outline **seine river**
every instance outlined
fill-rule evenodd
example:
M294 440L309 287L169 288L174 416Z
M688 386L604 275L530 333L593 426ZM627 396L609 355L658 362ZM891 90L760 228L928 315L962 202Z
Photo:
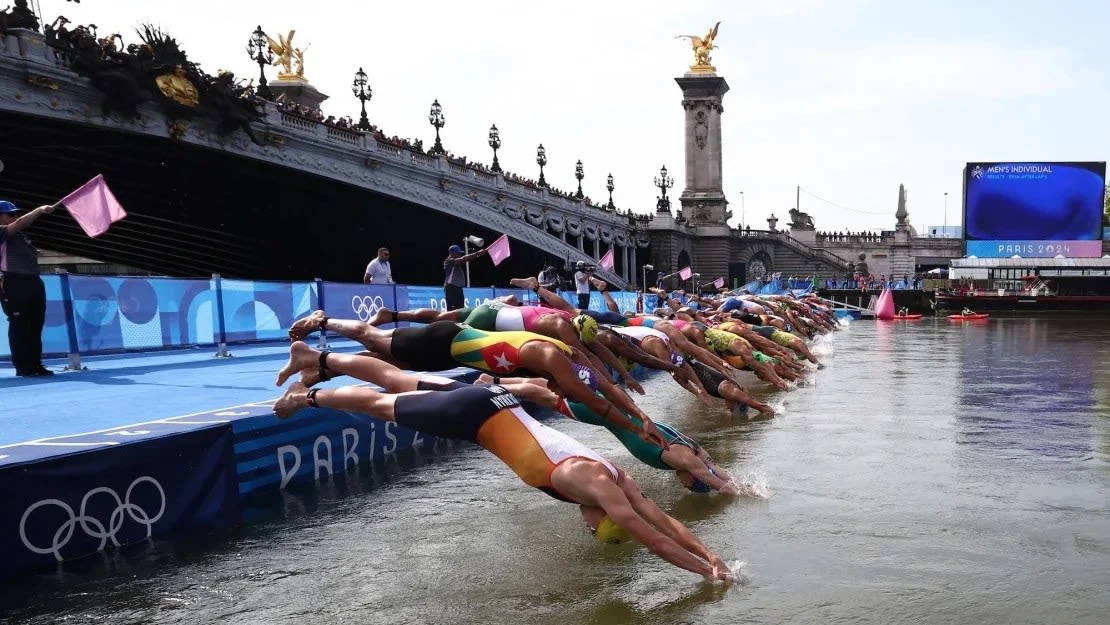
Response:
M5 585L0 610L4 623L438 624L797 623L1106 624L1110 614L1110 327L1106 319L1058 318L993 318L984 322L856 322L818 347L828 363L807 385L785 394L760 391L782 414L769 422L741 422L722 408L704 409L662 375L647 381L646 410L696 438L765 497L726 498L686 493L671 476L634 462L606 431L571 422L554 423L627 467L666 511L679 518L729 562L742 562L742 584L713 586L650 555L641 546L600 546L583 529L576 509L525 487L493 457L471 446L395 461L304 492L293 493L256 512L260 518L230 534L158 542L139 552L94 559L79 569Z

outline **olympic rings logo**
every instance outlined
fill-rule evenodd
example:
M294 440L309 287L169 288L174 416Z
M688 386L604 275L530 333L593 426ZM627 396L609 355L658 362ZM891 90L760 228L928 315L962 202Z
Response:
M117 536L126 521L125 515L137 523L146 527L146 537L151 538L153 525L163 516L167 503L164 490L157 480L149 476L142 476L135 479L128 488L122 500L117 492L108 487L97 487L85 494L81 501L79 514L68 504L58 499L43 499L29 506L22 516L19 531L24 545L31 551L38 554L53 554L57 561L63 561L61 551L70 541L79 525L87 536L101 541L96 551L103 551L109 539L117 547L122 545ZM27 523L33 512L48 506L56 506L62 509L68 517L54 533L52 543L49 547L33 545L27 535ZM149 483L154 487L160 500L159 508L153 516L146 510L132 501L132 494L140 483ZM115 503L115 507L109 516L107 524L87 513L90 500L96 495L109 496Z
M360 296L356 295L352 297L352 309L361 321L368 321L381 309L385 307L385 302L381 296Z

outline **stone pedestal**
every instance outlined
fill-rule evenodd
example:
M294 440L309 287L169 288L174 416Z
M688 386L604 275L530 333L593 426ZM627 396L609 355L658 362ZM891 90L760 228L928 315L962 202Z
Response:
M725 79L711 72L690 72L675 80L683 91L682 105L685 111L685 188L680 197L681 213L687 222L695 226L726 224L729 214L722 186L721 114L723 110L722 99L729 87Z
M284 101L291 101L314 110L319 110L322 102L330 97L320 92L305 80L279 79L269 82L268 85L276 101L281 95L285 95Z

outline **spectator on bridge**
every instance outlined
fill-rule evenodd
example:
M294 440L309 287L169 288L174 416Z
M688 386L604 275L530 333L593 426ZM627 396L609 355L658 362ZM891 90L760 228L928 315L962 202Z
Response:
M488 248L482 248L466 255L461 247L457 245L450 245L448 255L443 264L445 275L444 287L446 306L446 310L455 310L463 308L465 304L463 288L468 285L466 278L465 263L484 255L488 254Z
M55 375L41 363L42 351L41 335L45 321L46 305L45 286L39 274L38 263L38 252L22 232L42 215L53 213L54 207L46 204L24 214L10 201L0 201L0 305L7 316L9 324L8 334L12 362L16 370L16 375L22 377L39 377Z
M377 251L377 257L371 261L367 266L364 274L363 281L366 284L393 284L394 282L391 274L390 255L389 249L385 247L380 247Z

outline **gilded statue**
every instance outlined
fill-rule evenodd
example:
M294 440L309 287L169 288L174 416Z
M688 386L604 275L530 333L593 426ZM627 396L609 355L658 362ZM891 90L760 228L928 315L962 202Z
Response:
M155 79L155 83L164 96L184 106L195 107L198 103L199 94L198 90L187 77L183 66L177 65L173 72L159 76Z
M296 77L303 80L304 78L304 51L306 51L309 46L305 46L303 50L300 48L293 48L294 66L294 73Z
M279 34L277 41L267 35L270 49L275 55L272 65L281 66L278 76L279 79L303 79L303 50L293 47L292 43L296 30L289 30L288 36ZM297 62L298 67L294 68L294 58Z
M695 58L695 63L690 66L691 71L696 71L710 72L716 70L711 63L710 52L717 47L714 42L721 21L718 21L707 33L703 38L696 35L680 35L675 38L686 38L690 40Z

